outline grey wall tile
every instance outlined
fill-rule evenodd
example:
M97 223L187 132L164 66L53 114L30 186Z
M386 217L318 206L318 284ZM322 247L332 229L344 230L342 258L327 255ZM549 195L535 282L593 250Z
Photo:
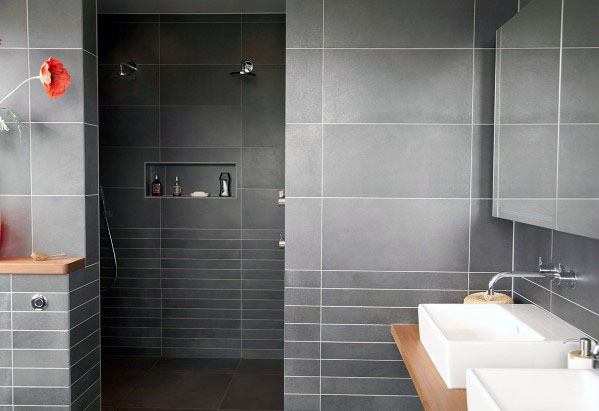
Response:
M352 122L457 123L471 123L472 53L458 50L326 50L324 60L324 118L326 122ZM392 67L401 67L400 71L389 70ZM288 82L295 83L293 78L288 78ZM288 110L293 109L288 100ZM385 111L378 108L385 107Z
M83 0L82 11L82 26L83 24L82 35L83 39L82 44L83 48L93 54L97 54L97 16L96 1L92 0Z
M98 71L97 58L89 53L83 53L83 75L84 107L84 123L96 125L98 124ZM84 0L88 2L91 0Z
M323 52L320 50L287 50L286 69L286 98L285 102L286 116L287 123L299 123L303 122L314 123L322 122L322 109L321 105L322 97L322 64Z
M178 106L169 106L161 107L160 118L161 145L167 147L241 147L241 109L240 105L220 106L201 105L184 107ZM154 140L150 145L159 145ZM118 128L121 129L121 123ZM143 138L140 134L139 138Z
M2 45L5 47L27 47L27 3L25 3L20 0L7 0L3 2L3 10L2 15L0 18L0 24L3 28L3 32Z
M366 395L362 396L358 395L353 396L341 395L328 395L322 397L322 405L323 409L331 410L364 409L405 410L421 410L422 406L418 397L416 396L411 397L409 396L404 397L400 396L372 396Z
M496 34L496 30L500 28L503 24L510 20L518 11L519 0L476 0L475 47L495 47Z
M325 47L471 47L474 17L474 2L467 0L460 0L449 3L441 0L422 2L383 0L372 2L364 2L357 0L327 0L324 8L325 18Z
M495 99L495 60L496 52L492 49L476 49L474 58L473 95L474 100L473 111L473 122L476 124L493 124L494 120Z
M595 3L591 0L568 0L564 2L563 31L563 47L592 47L597 46L597 37L599 34L595 21L599 16Z
M373 197L419 197L423 198L440 197L465 197L469 195L470 176L471 128L467 126L444 127L440 126L341 125L327 125L324 129L324 195L334 197L356 196ZM423 163L422 158L430 160Z
M551 260L552 236L552 232L548 229L519 223L515 223L515 227L514 238L515 242L514 247L514 266L515 270L533 271L537 269L538 257L542 257L545 262Z
M164 105L234 105L239 103L241 97L238 81L227 74L240 68L236 65L215 65L205 66L197 65L171 66L163 65L160 71L160 103ZM194 84L194 87L189 87L189 84Z
M99 156L98 147L99 143L98 132L98 127L86 124L84 127L84 142L85 140L84 158L85 194L98 194L99 190L98 183L99 185Z
M463 290L467 289L468 279L467 273L437 273L415 272L375 272L345 271L327 271L322 274L324 288L344 289L345 288L402 289L448 289Z
M599 151L599 140L596 133L599 129L596 125L563 125L560 130L559 165L559 191L558 196L561 198L599 198L599 185L597 181L593 176L596 176L599 171L599 167L592 157L592 153Z
M285 184L286 196L291 197L308 197L319 196L322 191L322 126L318 125L294 124L287 125L285 148Z
M285 231L286 235L285 262L285 268L288 270L298 270L321 269L321 229L322 205L320 199L288 199L285 208Z
M526 47L530 48L553 47L560 47L560 28L562 1L558 0L530 1L521 0L520 8L520 12L501 27L501 47Z
M498 141L499 147L495 160L499 166L496 183L499 189L498 196L502 198L522 198L526 199L539 198L554 198L556 191L556 162L549 162L542 170L531 162L528 153L534 152L545 158L557 158L557 126L539 125L519 125L517 126L503 126L496 134L496 141Z
M598 72L599 64L599 50L595 49L563 49L562 84L561 109L561 120L565 123L571 122L578 123L595 123L599 122L599 116L597 116L597 110L599 106L599 99L597 99L597 93L599 90L599 76Z
M83 53L79 50L74 50L46 49L38 50L31 49L29 52L30 64L30 76L37 75L42 64L51 56L62 61L71 76L71 83L64 96L58 99L49 99L40 83L34 82L31 83L31 120L37 122L83 122L85 104L84 95L85 91L84 82L84 76ZM38 3L47 3L42 0Z
M492 200L473 200L471 209L470 268L471 271L510 271L512 264L512 252L513 222L492 217Z
M30 125L23 125L20 135L17 128L9 123L10 132L3 134L0 143L0 193L4 195L29 195L31 191L30 162L30 148L29 129Z
M597 315L586 310L578 305L574 304L559 296L554 296L552 300L552 312L566 321L577 327L595 338L599 335L599 329L597 319Z
M136 73L135 77L135 81L127 81L119 80L115 75L118 71L118 65L101 65L98 69L98 83L99 105L158 105L159 78L158 73L157 66L147 65L141 66Z
M31 150L32 172L32 195L85 195L85 175L84 171L85 147L84 124L62 124L42 123L40 124L32 124L31 140L32 144Z
M159 120L161 121L161 125L164 129L163 135L167 142L170 137L168 130L169 120L169 109L163 107L164 117L159 119L158 112L158 107L134 107L121 106L117 107L101 107L99 111L99 119L100 125L99 130L101 146L158 146ZM177 123L181 130L185 128L185 123ZM195 118L199 115L196 113L190 117ZM183 107L176 110L185 110ZM172 122L177 122L174 118Z
M326 199L324 203L323 218L323 269L404 270L436 270L459 271L467 269L467 251L468 237L467 226L469 205L466 200L394 200L380 201L368 199Z
M595 199L583 200L577 200L557 199L556 222L556 230L562 231L568 233L575 233L579 235L587 236L593 238L597 238L599 234L599 224L596 220L595 216L599 200Z
M5 71L4 77L0 84L0 92L3 98L10 92L23 80L27 72L27 50L5 50L0 48L0 64L4 67L12 67L13 69ZM18 91L4 102L2 106L14 110L22 121L28 121L29 117L28 87L24 86ZM4 14L5 8L9 18L12 13L18 13L19 6L17 1L8 1L3 3L3 15L0 19L4 19ZM2 46L10 47L11 40L19 42L17 32L12 40L7 34L3 34L2 42ZM11 30L12 23L2 23L2 27ZM40 86L34 82L31 87ZM10 119L4 118L5 122ZM26 45L20 46L25 48Z
M284 227L285 214L285 210L277 205L278 194L278 190L266 189L258 189L254 190L242 190L243 202L243 229L275 229Z
M242 177L243 175L242 188L284 189L285 183L285 167L284 162L285 154L283 149L270 147L264 148L253 147L249 148L242 148Z
M501 50L497 61L500 65L501 75L501 82L498 86L497 92L501 101L506 101L511 103L501 105L500 121L504 124L517 123L557 123L559 73L560 69L559 50L550 49L550 50L537 49L535 50Z
M519 278L514 278L514 293L518 295L517 298L515 294L515 298L516 302L525 303L533 303L549 311L550 307L551 294L548 289L542 288L527 279ZM519 296L525 297L525 299L523 299Z
M286 12L286 47L292 48L293 47L321 47L323 39L323 0L288 0L286 3L287 14Z
M33 0L28 3L29 8L28 13L29 23L29 46L39 48L83 48L83 2L75 0L58 0L54 2L49 2L42 0Z
M239 64L241 52L241 26L237 24L219 23L189 23L185 24L161 22L160 27L160 63L165 64Z
M257 22L247 22L244 20L242 27L242 55L249 59L257 65L272 65L276 64L285 65L285 40L286 36L285 23L282 21L278 23L272 22L267 22L263 23ZM220 44L220 38L216 44Z
M157 23L153 24L150 22L112 22L100 15L98 29L99 33L98 40L98 56L100 64L108 64L106 63L118 64L122 62L135 62L138 64L154 64L158 63L159 50L159 28Z
M284 146L285 102L285 68L281 65L274 66L256 65L255 69L259 76L239 83L242 89L242 99L243 147Z
M474 126L472 140L472 170L471 193L471 198L491 198L493 194L493 181L494 127L490 125L485 126Z
M57 254L64 253L68 255L79 256L85 255L85 225L80 223L85 221L85 197L59 197L46 196L32 198L32 205L33 249L42 250L49 254ZM60 237L59 243L55 240Z
M4 256L27 255L31 255L31 201L29 197L17 196L18 197L8 196L0 196L0 209L2 212L2 239L0 251L0 255Z

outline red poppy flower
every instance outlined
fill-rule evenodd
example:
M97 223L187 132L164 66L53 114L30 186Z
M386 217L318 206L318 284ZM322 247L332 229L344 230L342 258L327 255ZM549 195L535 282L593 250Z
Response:
M51 57L42 64L40 71L40 79L44 87L44 89L49 98L56 99L63 96L70 85L71 81L71 77L70 75L60 60Z

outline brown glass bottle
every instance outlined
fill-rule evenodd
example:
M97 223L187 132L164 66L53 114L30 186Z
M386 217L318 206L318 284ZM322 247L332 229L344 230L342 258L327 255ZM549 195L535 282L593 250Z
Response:
M162 184L159 179L158 175L155 175L154 181L151 184L151 196L162 196L163 194L163 188Z

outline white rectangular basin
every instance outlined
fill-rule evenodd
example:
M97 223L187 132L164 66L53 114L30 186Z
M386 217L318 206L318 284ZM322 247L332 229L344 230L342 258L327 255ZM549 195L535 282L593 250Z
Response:
M593 370L543 369L469 369L467 373L467 402L469 411L522 411L526 410L545 411L590 411L599 409L599 374Z
M584 334L564 321L530 304L514 305L487 304L481 305L450 304L424 304L418 306L419 328L421 342L448 388L466 388L466 369L471 368L565 368L567 364L567 353L576 349L576 343L564 344L563 341L570 338L578 338Z

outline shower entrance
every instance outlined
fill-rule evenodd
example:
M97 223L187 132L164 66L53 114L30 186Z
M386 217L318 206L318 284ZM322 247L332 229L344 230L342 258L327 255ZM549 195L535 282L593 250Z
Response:
M284 145L285 19L283 14L100 14L98 18L100 182L102 187L101 228L101 308L103 371L103 405L108 408L223 409L283 409L283 312L284 252L278 244L284 229L284 209L276 204L284 183ZM228 190L221 190L225 178Z

